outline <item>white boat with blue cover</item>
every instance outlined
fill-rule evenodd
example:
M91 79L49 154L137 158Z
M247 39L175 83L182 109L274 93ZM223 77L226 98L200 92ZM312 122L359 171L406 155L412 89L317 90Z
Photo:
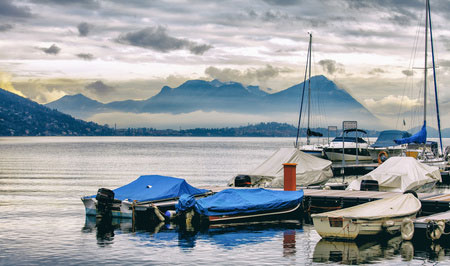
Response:
M104 212L109 212L113 217L132 218L133 208L140 208L142 209L158 207L162 211L169 209L175 209L174 205L178 202L178 198L184 194L200 197L208 195L212 192L208 190L196 188L190 185L183 179L173 177L156 175L144 175L128 184L113 190L101 188L96 195L82 197L81 199L84 204L86 211L86 215L98 215Z
M300 218L300 216L295 216L296 211L300 209L304 194L303 190L295 191L278 191L259 188L260 189L234 189L226 189L208 197L202 198L196 201L194 206L195 212L201 215L201 217L206 218L211 223L244 222L258 220L281 220L289 217Z

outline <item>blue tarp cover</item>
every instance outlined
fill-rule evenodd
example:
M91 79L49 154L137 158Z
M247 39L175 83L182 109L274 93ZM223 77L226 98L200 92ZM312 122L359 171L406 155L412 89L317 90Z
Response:
M195 208L198 213L208 216L243 214L249 214L259 212L264 212L280 210L294 207L301 203L303 196L303 190L297 191L277 191L258 188L260 189L227 189L208 197L197 200Z
M386 130L381 132L377 139L375 143L371 145L371 147L378 148L394 146L399 145L393 140L410 137L411 135L410 133L406 131L394 130Z
M406 138L399 139L393 140L398 144L419 143L425 143L427 138L426 124L425 121L420 131L410 137Z
M208 192L208 190L196 188L190 185L183 179L172 177L156 175L145 175L128 184L113 190L115 194L115 198L121 200L127 199L131 201L135 200L139 202L148 201L167 199L179 197L183 194L196 195Z

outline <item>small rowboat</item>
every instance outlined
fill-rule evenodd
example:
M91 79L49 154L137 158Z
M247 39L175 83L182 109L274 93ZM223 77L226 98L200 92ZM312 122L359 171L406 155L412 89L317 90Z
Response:
M334 211L311 215L315 229L322 238L343 239L354 239L360 236L364 236L375 235L383 232L387 232L392 234L400 231L403 222L415 218L417 213L421 207L421 203L412 193L406 193L390 198L382 199L352 207Z

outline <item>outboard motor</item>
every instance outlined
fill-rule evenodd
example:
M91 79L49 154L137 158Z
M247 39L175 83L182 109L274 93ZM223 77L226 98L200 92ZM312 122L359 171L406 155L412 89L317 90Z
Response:
M112 190L105 188L100 188L97 193L96 197L97 203L97 217L100 218L108 217L112 217L112 206L114 202L114 193Z
M362 191L379 191L379 185L377 180L361 180L360 189Z
M252 185L250 176L246 175L239 175L235 177L234 183L235 187L251 187L251 185Z

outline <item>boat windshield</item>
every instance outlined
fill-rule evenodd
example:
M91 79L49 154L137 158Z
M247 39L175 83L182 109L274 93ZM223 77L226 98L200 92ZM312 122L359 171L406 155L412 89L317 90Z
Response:
M337 137L331 141L334 142L352 142L357 143L355 142L362 143L368 143L365 140L359 137L358 138L354 137L344 137L344 141L342 135L341 137Z

